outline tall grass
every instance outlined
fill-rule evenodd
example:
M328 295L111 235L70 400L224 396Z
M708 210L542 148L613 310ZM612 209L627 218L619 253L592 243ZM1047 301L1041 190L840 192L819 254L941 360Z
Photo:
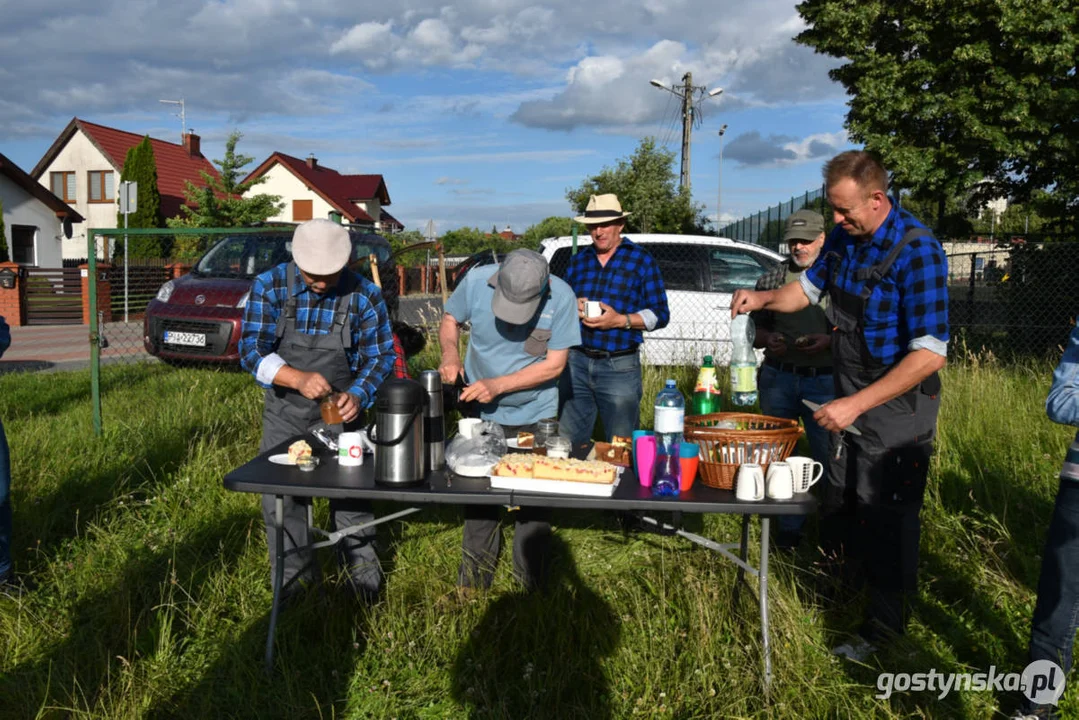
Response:
M328 553L323 557L327 583L284 612L278 631L277 667L266 677L261 666L270 599L266 544L256 496L224 491L222 476L255 454L260 430L261 394L247 374L149 366L103 368L105 437L92 439L88 373L0 376L0 410L13 452L16 567L36 579L38 589L19 598L0 597L0 718L389 718L659 718L992 717L1015 699L990 693L898 693L887 701L874 699L878 671L1021 671L1044 533L1069 432L1046 421L1042 407L1051 368L1048 363L1006 367L979 359L946 369L939 441L923 520L921 591L910 636L866 667L837 660L827 650L857 623L857 597L836 606L817 597L809 547L796 556L772 556L772 636L776 676L771 699L761 697L758 613L750 592L732 603L733 568L714 554L671 536L623 533L607 513L558 511L552 585L544 594L524 595L512 582L509 557L502 562L492 591L464 601L449 601L460 553L460 514L457 508L432 508L380 531L380 552L387 574L384 597L371 608L350 601ZM650 399L669 375L689 390L695 370L646 369L642 423L650 424ZM735 538L739 522L731 516L688 517L688 527L707 536ZM437 347L414 359L413 370L437 365Z

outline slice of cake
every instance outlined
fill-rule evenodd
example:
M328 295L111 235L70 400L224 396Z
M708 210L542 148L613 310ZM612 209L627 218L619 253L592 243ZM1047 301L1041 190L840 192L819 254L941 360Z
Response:
M632 448L632 439L628 437L613 435L610 444L615 447L628 448Z
M530 432L518 432L517 437L517 446L520 448L532 448L534 445L534 433Z
M630 466L630 452L628 447L624 446L620 446L613 443L596 442L594 446L595 452L595 459L624 467Z
M533 478L604 484L613 484L616 478L617 470L613 465L600 461L592 461L572 459L555 459L541 456L534 459Z
M312 454L312 447L304 440L298 440L290 445L288 449L288 456L289 460L292 464L296 464L300 457L310 457Z
M532 478L535 456L524 454L511 454L503 457L494 467L490 475L504 477Z

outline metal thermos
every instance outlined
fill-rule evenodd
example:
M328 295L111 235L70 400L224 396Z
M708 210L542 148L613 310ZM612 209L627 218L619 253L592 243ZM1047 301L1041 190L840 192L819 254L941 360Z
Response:
M427 398L424 414L425 467L427 471L440 470L445 466L444 448L445 434L445 428L441 376L437 370L426 370L421 373L420 382L426 392Z
M380 483L395 485L409 484L423 481L425 476L424 465L424 408L426 404L426 394L421 384L413 380L391 377L384 381L377 392L375 403L374 433L368 433L376 446L375 459L375 480Z

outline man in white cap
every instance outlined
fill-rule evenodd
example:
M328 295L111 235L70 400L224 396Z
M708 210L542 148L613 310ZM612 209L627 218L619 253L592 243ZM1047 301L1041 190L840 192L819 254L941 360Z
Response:
M581 343L574 294L565 282L549 275L547 263L541 254L520 248L509 253L500 265L481 266L467 273L447 302L439 333L442 352L440 373L445 383L454 383L463 374L468 386L461 392L461 401L477 403L481 419L500 424L508 437L533 429L539 420L557 415L558 379L566 363L569 348ZM466 506L462 561L457 586L470 589L490 587L502 545L497 507ZM551 528L543 509L521 508L517 516L514 544L515 576L530 590L540 586L545 579ZM457 350L460 323L471 322L471 334L463 366Z
M388 312L378 287L346 268L353 250L347 229L329 220L315 219L298 225L292 239L292 262L282 263L255 278L246 307L239 347L243 366L266 391L260 452L264 452L320 424L320 400L331 395L347 428L361 419L361 412L372 405L378 387L391 371L395 357ZM364 601L376 600L381 584L381 573L374 547L374 528L346 538L338 547L349 571L352 590ZM284 498L285 552L309 544L307 521L308 498ZM307 584L318 580L318 567L312 550L287 555L282 585L287 596L298 588L296 583ZM335 529L373 521L368 505L361 501L330 500L330 513ZM262 505L269 547L274 543L275 497L264 494ZM270 552L271 572L276 572L274 552Z
M574 219L588 227L593 244L582 248L571 259L564 278L576 294L583 342L571 352L562 388L563 404L560 428L575 445L591 439L597 413L602 421L607 442L615 436L629 437L637 427L643 391L638 351L644 332L666 327L670 316L663 279L655 259L643 248L622 235L628 213L623 212L616 194L592 195L584 214ZM585 317L585 301L598 301L602 313L597 317Z

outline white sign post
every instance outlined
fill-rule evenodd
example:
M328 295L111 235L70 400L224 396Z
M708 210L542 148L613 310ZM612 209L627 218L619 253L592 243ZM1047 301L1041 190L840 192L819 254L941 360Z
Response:
M137 182L131 181L123 181L120 185L118 197L120 210L124 217L124 229L128 229L128 216L137 210ZM129 309L128 254L128 237L125 231L124 240L124 323L128 322Z

